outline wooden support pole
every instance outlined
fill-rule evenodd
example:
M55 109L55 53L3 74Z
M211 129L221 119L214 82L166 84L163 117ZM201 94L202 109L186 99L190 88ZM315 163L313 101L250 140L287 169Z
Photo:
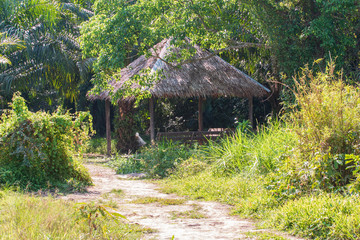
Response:
M254 128L253 113L253 97L249 97L248 99L249 107L248 105L249 109L248 111L249 113L249 120L252 127L253 128Z
M154 103L154 99L152 96L149 100L150 119L150 136L151 144L155 144L155 121L154 117L155 119L154 109L155 105Z
M110 100L106 100L105 103L106 126L106 130L107 148L107 155L110 156L111 154L111 132L110 115Z
M203 103L204 99L203 97L199 97L198 108L198 131L203 131Z

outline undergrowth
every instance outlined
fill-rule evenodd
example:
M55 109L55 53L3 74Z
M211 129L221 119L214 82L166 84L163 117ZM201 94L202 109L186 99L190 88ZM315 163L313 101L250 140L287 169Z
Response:
M32 190L42 188L57 187L61 187L65 184L72 183L76 185L87 185L91 184L91 179L86 169L82 166L81 162L73 157L75 152L82 153L92 131L92 119L90 114L85 112L80 112L73 114L58 109L55 113L51 114L44 112L38 112L34 113L29 111L24 100L19 93L15 93L13 98L10 110L1 115L0 120L0 186L4 185L8 186L15 185Z
M124 155L116 156L113 160L109 162L109 165L117 170L117 173L126 173L145 172L149 177L154 178L161 178L169 176L177 166L192 156L196 155L198 151L197 146L193 147L188 146L175 142L161 142L154 146L145 147L133 155Z
M87 154L96 154L103 155L107 154L107 142L106 138L98 137L94 137L90 139L86 147L85 152ZM111 141L111 149L115 150L116 148L116 141L117 140L113 139Z

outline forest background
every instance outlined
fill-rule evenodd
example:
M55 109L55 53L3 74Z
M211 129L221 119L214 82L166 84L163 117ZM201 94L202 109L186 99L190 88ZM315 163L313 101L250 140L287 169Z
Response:
M100 101L90 102L86 99L86 93L92 89L98 92L105 88L109 79L121 69L142 54L149 54L148 50L162 39L172 37L174 45L179 46L198 44L212 53L217 54L255 79L269 88L272 92L269 98L255 101L255 117L261 124L269 114L278 114L283 105L294 103L293 94L285 86L293 87L294 82L291 78L304 66L320 59L325 59L315 66L315 71L324 69L328 60L333 59L336 63L336 71L342 69L348 83L357 83L359 79L359 3L353 0L339 1L290 0L284 1L253 1L249 0L209 1L168 1L164 0L146 1L110 1L92 0L55 1L39 0L18 1L1 0L1 10L2 54L10 60L1 66L0 80L1 92L1 109L7 108L14 92L21 91L31 110L45 110L54 111L59 106L72 111L90 110L94 118L94 127L99 135L105 135L104 103ZM158 130L192 130L196 128L196 101L192 99L173 99L161 101L157 110ZM234 126L237 119L246 119L247 114L246 99L208 99L205 109L205 127L225 127ZM138 130L144 132L147 128L147 101L138 107ZM190 48L179 57L170 56L168 60L180 66L185 62L191 60L193 53ZM189 43L183 40L187 37L191 39Z

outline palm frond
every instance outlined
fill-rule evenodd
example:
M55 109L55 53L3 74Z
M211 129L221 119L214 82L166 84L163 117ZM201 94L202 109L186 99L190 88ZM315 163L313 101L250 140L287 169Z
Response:
M78 17L82 18L83 20L87 20L95 14L91 11L81 7L80 5L71 3L64 3L61 5L64 10L68 10L75 14Z
M6 57L0 54L0 64L7 64L11 65L11 61Z

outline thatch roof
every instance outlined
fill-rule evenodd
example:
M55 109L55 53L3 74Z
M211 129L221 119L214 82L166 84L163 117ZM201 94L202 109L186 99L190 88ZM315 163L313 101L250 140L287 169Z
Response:
M197 52L194 58L203 60L197 60L183 65L179 68L175 68L170 66L158 58L152 56L148 58L141 56L130 64L125 68L121 70L121 79L118 81L112 81L110 84L114 87L114 91L118 91L124 83L144 69L151 69L151 71L155 71L159 69L163 69L163 77L153 87L150 91L152 96L160 98L180 97L184 98L191 97L220 97L220 96L245 98L252 97L259 97L266 96L271 91L244 73L217 56L209 57L209 52L202 50L199 46L195 46ZM176 51L170 47L170 40L167 38L153 47L157 54L153 54L158 56L163 59L167 55L169 50ZM106 90L99 95L92 95L88 96L89 100L103 99L101 100L109 99L109 93Z

